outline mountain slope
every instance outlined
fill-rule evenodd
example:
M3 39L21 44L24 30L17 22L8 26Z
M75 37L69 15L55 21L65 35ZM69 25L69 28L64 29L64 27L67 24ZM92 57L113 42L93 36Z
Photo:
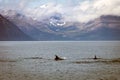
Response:
M75 37L80 40L82 39L83 40L120 40L120 35L119 37L120 31L120 16L106 15L107 16L102 16L92 21L90 21L83 26L86 27L86 32L85 33Z
M120 40L120 35L119 37L120 31L120 16L106 15L101 16L95 19L88 22L80 23L82 22L69 22L65 21L63 15L59 13L55 13L42 19L36 20L38 19L34 19L29 16L28 18L28 16L14 11L10 11L9 14L4 15L6 18L16 25L17 25L18 28L26 34L35 39L36 40Z
M10 41L13 40L11 41L15 40L13 41L20 40L34 40L22 32L19 28L16 27L18 26L16 26L11 22L5 18L1 15L0 16L0 40Z
M15 14L9 15L11 14L5 15L4 15L6 18L16 25L17 25L18 28L23 31L23 32L36 40L70 40L68 38L61 36L63 35L54 34L54 31L53 31L48 27L49 25L43 21L43 23L38 21L36 21L29 17L26 17L25 15L15 12L11 12Z

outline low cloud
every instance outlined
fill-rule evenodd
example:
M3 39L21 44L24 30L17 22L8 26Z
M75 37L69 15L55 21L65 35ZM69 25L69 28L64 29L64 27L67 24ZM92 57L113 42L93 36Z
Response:
M75 5L69 6L71 5L67 6L65 4L61 4L57 3L57 4L54 2L49 2L45 4L41 5L35 5L38 7L34 7L28 6L29 4L29 2L33 2L35 0L14 0L15 2L12 1L10 5L9 3L9 8L12 4L14 8L16 4L16 8L14 9L18 10L18 8L22 12L28 16L28 15L34 18L35 19L43 19L41 18L46 17L52 14L57 13L61 13L66 21L74 21L85 22L96 18L102 15L116 15L120 16L120 0L88 0L78 1L81 2ZM7 0L0 0L0 2L5 1L2 3L6 4L7 7L8 3Z
M71 12L68 12L70 16L68 16L69 18L69 20L75 20L83 22L88 21L92 19L96 18L102 15L116 15L120 16L120 1L118 0L94 0L91 2L92 1L87 1L87 0L83 2L76 6L71 9Z
M46 3L48 4L41 5L37 7L33 8L27 8L25 11L26 14L28 14L34 18L40 19L45 17L49 17L48 16L53 14L56 13L63 13L64 11L63 10L63 6L61 5L57 5L54 3Z
M64 14L65 15L63 15L66 21L76 21L85 22L98 17L102 15L119 15L120 17L120 0L95 0L89 1L91 0L86 0L82 2L77 5L73 6L71 6L67 7L61 4L57 4L57 5L53 3L48 3L46 4L33 9L29 9L27 10L28 12L26 13L31 12L32 12L31 15L37 18L38 16L40 20L40 17L46 16L50 16L49 15L56 12Z

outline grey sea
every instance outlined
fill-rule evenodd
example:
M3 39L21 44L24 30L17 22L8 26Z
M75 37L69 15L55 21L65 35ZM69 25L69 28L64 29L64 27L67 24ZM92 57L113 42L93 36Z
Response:
M0 80L120 80L120 42L118 41L1 41L0 44ZM56 55L57 55L61 57L65 57L67 59L63 60L57 61L54 60L55 56ZM97 57L97 59L94 59L95 54Z

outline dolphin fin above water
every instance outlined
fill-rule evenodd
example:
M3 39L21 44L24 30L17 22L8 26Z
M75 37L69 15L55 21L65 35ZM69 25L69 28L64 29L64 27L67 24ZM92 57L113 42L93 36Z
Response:
M54 60L58 61L59 60L65 60L67 58L65 57L58 57L56 54Z

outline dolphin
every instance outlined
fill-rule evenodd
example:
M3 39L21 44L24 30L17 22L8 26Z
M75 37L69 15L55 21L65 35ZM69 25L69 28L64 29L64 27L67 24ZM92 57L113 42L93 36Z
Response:
M54 60L58 61L59 60L65 60L66 58L65 57L61 58L63 57L58 57L56 54Z

